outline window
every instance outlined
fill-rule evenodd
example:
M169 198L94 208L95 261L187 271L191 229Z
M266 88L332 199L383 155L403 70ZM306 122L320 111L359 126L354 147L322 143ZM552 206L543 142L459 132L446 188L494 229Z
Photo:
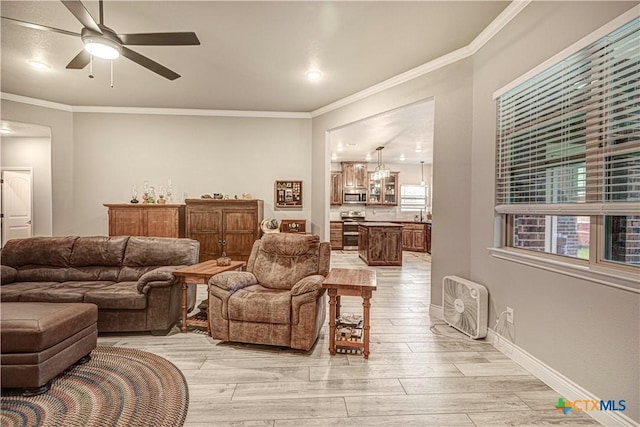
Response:
M502 217L504 246L571 258L583 263L634 266L640 266L640 132L640 18L637 18L497 97L496 204L496 213Z
M406 212L418 212L421 210L426 210L429 205L428 202L428 187L423 185L401 185L401 211Z

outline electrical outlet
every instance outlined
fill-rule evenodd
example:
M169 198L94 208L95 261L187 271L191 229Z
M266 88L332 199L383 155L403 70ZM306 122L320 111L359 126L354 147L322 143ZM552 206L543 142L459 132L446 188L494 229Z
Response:
M513 308L509 307L507 307L506 310L506 318L507 322L512 323L514 323L514 312Z

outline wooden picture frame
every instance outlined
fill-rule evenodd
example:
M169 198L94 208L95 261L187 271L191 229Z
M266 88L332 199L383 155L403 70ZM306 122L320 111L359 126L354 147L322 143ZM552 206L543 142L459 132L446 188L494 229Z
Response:
M274 206L277 208L303 208L303 181L284 181L276 180L274 188Z

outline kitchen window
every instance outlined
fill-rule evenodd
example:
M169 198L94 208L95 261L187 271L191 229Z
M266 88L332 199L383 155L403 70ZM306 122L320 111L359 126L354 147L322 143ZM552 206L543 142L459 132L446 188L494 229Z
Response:
M422 210L426 210L429 205L428 202L429 187L422 185L401 185L401 211L406 212L418 212Z
M630 271L635 274L640 270L640 132L640 18L636 18L626 24L534 76L497 96L496 202L495 210L500 219L502 246L526 251L530 254L561 257L566 261L586 266L599 266Z

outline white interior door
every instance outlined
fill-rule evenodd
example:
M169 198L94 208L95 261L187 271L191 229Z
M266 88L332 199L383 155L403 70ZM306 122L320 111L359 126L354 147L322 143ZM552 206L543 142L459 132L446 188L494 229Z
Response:
M31 237L33 232L32 215L32 170L3 170L2 175L2 242L3 246L9 239Z

